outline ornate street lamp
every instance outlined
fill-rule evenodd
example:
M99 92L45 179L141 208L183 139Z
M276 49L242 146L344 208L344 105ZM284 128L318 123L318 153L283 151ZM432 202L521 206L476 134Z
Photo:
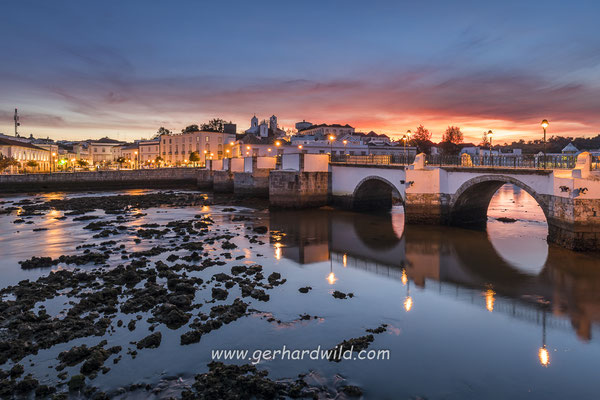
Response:
M404 137L404 150L405 160L407 163L407 151L406 149L407 141L410 140L410 137L412 133L411 130L407 130L406 134Z
M543 128L544 135L543 138L543 144L544 164L544 169L546 166L546 138L547 128L549 125L549 124L548 120L544 119L543 119L541 123L541 125Z
M491 164L493 167L493 147L492 143L493 139L493 134L492 130L490 130L487 132L487 136L489 141L490 154Z

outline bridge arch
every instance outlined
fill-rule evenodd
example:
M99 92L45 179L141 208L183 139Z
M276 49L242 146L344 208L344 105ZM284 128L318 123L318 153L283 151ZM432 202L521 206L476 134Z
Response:
M356 186L353 193L353 208L357 210L374 210L378 211L391 209L393 205L404 205L404 200L398 188L388 180L379 176L372 175L362 179Z
M451 197L449 207L449 223L452 225L485 228L487 220L487 213L488 207L492 198L499 188L505 184L512 184L524 190L534 198L543 211L547 221L549 220L549 205L550 201L549 196L537 193L532 187L513 177L505 175L481 175L480 176L470 179L463 183Z

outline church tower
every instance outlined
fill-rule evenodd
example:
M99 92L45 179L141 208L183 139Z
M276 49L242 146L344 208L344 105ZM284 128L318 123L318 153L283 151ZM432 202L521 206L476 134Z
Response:
M277 124L277 117L274 115L273 114L270 118L269 123L269 129L276 133L278 125Z
M254 115L251 120L251 128L256 128L258 125L258 118Z

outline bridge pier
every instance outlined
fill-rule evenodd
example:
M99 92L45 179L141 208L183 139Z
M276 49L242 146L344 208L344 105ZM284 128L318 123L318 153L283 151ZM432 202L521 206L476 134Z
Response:
M276 163L276 157L247 157L242 160L244 160L244 168L243 172L235 172L233 179L233 190L234 194L240 196L269 197L269 179L270 171L275 169Z
M600 199L585 199L553 197L550 203L548 218L548 242L562 246L572 250L581 251L600 251Z

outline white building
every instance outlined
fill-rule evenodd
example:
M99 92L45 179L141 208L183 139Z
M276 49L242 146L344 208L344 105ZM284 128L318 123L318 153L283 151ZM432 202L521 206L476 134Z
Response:
M20 164L19 169L31 172L47 172L51 170L52 161L50 151L32 144L24 140L19 140L4 135L0 135L0 154L6 157L15 159ZM37 163L35 167L26 166L29 161Z
M318 125L312 125L304 129L298 130L298 135L314 135L321 138L325 138L326 136L333 135L337 137L340 136L355 133L355 128L347 124L346 125L334 124L320 124Z
M117 160L121 155L121 146L125 144L124 142L105 137L98 140L91 140L87 141L88 145L89 159L90 157L93 164L111 163Z
M251 124L250 128L245 131L246 134L251 134L263 138L270 136L277 137L281 137L285 136L285 131L279 128L276 115L272 115L269 119L269 121L264 120L259 123L257 118L255 114L251 120Z

